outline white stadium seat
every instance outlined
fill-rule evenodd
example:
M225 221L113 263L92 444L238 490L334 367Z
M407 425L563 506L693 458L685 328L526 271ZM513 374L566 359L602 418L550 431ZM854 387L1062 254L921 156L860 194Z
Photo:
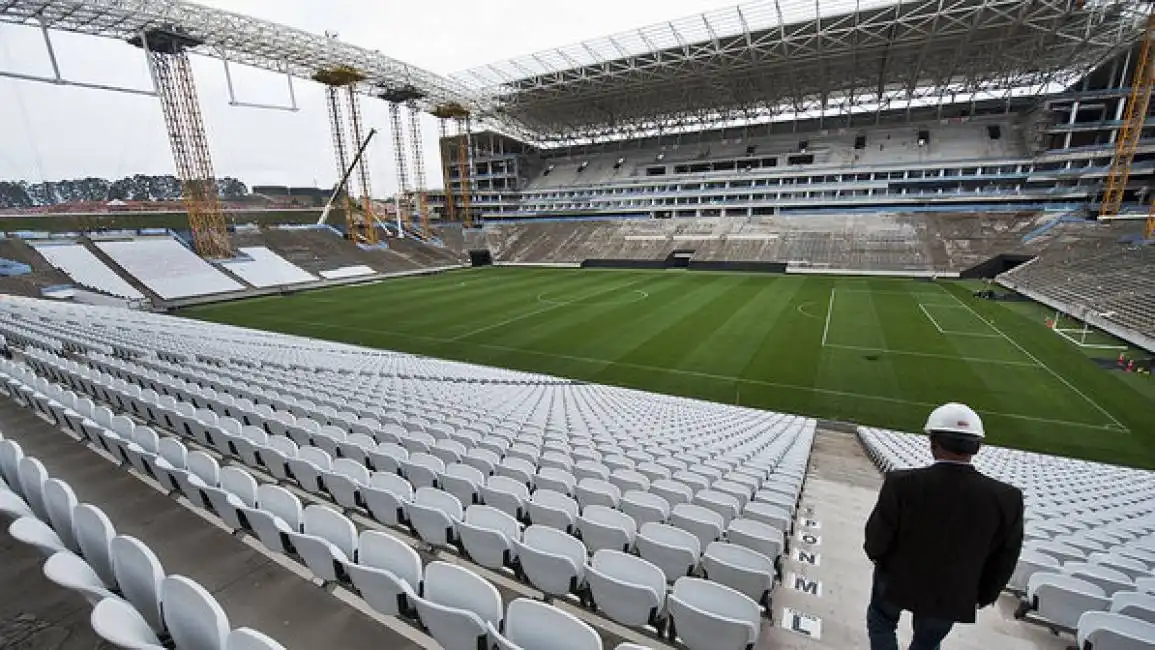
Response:
M668 598L668 605L677 635L690 650L745 650L757 643L761 622L761 614L759 606L755 601L735 590L717 583L690 577L678 578Z

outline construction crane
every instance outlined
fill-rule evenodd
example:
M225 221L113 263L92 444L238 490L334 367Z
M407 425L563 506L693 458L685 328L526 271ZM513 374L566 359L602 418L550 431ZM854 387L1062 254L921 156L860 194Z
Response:
M1117 135L1116 148L1099 212L1099 219L1117 217L1122 205L1133 162L1142 134L1155 81L1155 63L1152 50L1155 39L1155 11L1148 16L1135 67L1131 89L1125 108L1122 125ZM1145 235L1150 239L1155 229L1155 212L1148 215Z
M412 206L410 202L410 189L407 159L407 148L405 142L405 136L401 114L401 104L396 102L390 102L389 107L390 122L398 181L398 187L397 207L400 232L399 236L403 236L403 232L411 228Z
M161 105L178 176L181 182L183 199L186 207L195 250L202 257L224 259L233 256L222 209L188 51L202 44L200 40L174 29L149 29L128 42L145 50L148 65Z
M365 75L350 66L340 66L315 73L312 79L326 85L328 111L339 178L352 166L359 183L359 200L354 200L352 190L347 188L345 199L345 208L348 237L352 241L374 246L379 242L376 216L373 208L368 161L363 150L351 166L348 153L352 144L359 144L365 141L357 84L365 79ZM342 111L342 101L348 111L348 125Z
M461 219L464 227L472 228L471 186L473 162L472 157L470 111L462 105L450 102L438 106L432 111L433 115L441 120L440 130L443 144L442 152L442 161L445 172L446 205L453 205L452 210L456 210L450 173L453 162L450 148L445 142L448 121L452 119L456 123L457 145L456 165L459 185L456 191L461 196Z
M445 205L444 217L448 222L456 221L456 202L451 181L451 169L450 152L448 140L448 118L438 118L439 134L439 150L442 167Z
M420 112L415 101L411 100L407 104L409 115L409 130L411 153L413 160L414 172L416 212L420 219L422 236L428 239L431 235L427 201L427 190L422 141L419 119Z

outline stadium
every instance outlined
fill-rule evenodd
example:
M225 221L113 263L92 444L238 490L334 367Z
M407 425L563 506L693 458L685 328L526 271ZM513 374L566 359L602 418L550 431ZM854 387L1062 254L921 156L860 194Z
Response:
M711 11L443 75L325 36L180 0L0 0L0 23L43 32L54 75L0 71L0 76L104 92L149 93L160 102L177 175L112 200L0 186L0 366L0 581L0 646L22 648L586 650L868 649L864 614L872 589L862 530L887 472L933 462L923 426L935 406L962 401L980 414L987 437L974 465L1025 494L1024 546L1005 591L944 641L944 648L1124 650L1155 647L1155 118L1155 6L1131 0L771 0ZM297 111L295 82L324 92L336 174L331 187L239 186L215 175L189 55L286 76L292 107L239 103L228 76L231 105ZM51 33L120 40L147 59L151 92L71 80L56 64ZM386 108L398 191L389 197L371 191L373 136L361 104ZM436 122L441 187L427 179L421 123Z

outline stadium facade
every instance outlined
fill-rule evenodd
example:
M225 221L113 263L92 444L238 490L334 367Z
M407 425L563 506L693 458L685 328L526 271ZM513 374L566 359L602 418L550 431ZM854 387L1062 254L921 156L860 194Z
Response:
M495 128L474 134L469 150L472 209L490 220L536 217L721 217L766 216L815 211L903 211L936 209L982 211L1095 209L1109 173L1128 98L1148 3L1107 0L966 0L959 2L760 2L644 28L459 73L458 80L473 84L492 109L484 120ZM1124 199L1124 212L1148 204L1155 148L1155 126L1143 131ZM452 194L462 196L461 167L454 142L443 142Z

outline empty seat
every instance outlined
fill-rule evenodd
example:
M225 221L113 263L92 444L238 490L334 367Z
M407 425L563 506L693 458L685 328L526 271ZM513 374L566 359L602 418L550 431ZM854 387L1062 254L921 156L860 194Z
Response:
M587 552L581 541L557 529L541 525L531 525L523 533L522 541L514 541L522 569L530 583L548 595L563 595L570 592L577 592L584 584L584 574Z
M474 650L484 646L489 627L499 628L504 618L501 596L494 586L468 569L441 561L435 561L426 566L423 595L415 598L419 617L431 636L446 650Z
M757 521L745 519L735 519L730 525L726 532L727 541L746 547L764 555L776 562L784 549L785 539L782 531L770 525Z
M137 610L154 632L161 634L166 631L161 609L161 587L165 574L163 568L154 553L142 542L132 537L122 535L112 539L110 545L115 576L122 596Z
M699 539L700 547L704 548L710 543L719 539L725 527L722 515L701 506L689 504L678 504L673 507L670 518L670 524L693 534Z
M361 495L370 514L375 520L388 525L400 525L408 522L408 506L414 499L414 490L411 484L404 478L399 475L382 471L372 473L368 486L361 488Z
M114 527L103 511L89 504L82 504L73 509L73 521L78 545L84 558L106 585L117 585L110 548L111 541L116 535Z
M1040 617L1049 623L1072 630L1076 628L1079 616L1088 611L1107 611L1110 605L1110 601L1101 587L1081 579L1068 575L1037 572L1028 579L1027 601L1031 609Z
M94 606L104 599L114 595L104 584L90 566L79 557L70 551L62 551L54 554L46 561L43 567L43 574L52 582L60 586L80 593Z
M370 472L364 465L357 461L347 458L337 458L333 462L331 471L324 473L324 484L326 489L333 497L336 503L345 508L357 508L362 505L363 497L360 492L362 488L370 484Z
M464 511L461 502L452 494L430 487L421 487L416 490L413 502L408 505L408 512L410 524L423 541L434 546L447 546L457 542L457 523L463 519Z
M632 490L624 493L619 506L622 512L632 517L640 526L650 522L665 523L670 515L670 505L664 498L652 493Z
M755 601L735 590L717 583L690 577L684 577L677 580L667 602L675 633L690 650L745 650L757 644L761 623L759 606Z
M579 513L579 506L578 502L561 493L546 489L539 489L533 493L526 506L529 518L533 524L547 526L568 532L572 531Z
M628 515L615 509L600 505L589 505L583 509L577 520L577 530L590 553L603 549L628 551L632 549L637 530L635 521Z
M568 471L554 467L542 467L538 472L535 481L537 489L548 489L562 493L568 496L572 496L578 480Z
M1076 637L1079 648L1092 648L1096 650L1137 650L1155 647L1155 624L1128 616L1116 613L1093 611L1083 614L1078 620Z
M531 498L527 486L522 483L508 477L500 476L488 476L485 485L480 488L481 497L484 504L494 507L519 520L527 516L527 504Z
M1132 592L1114 594L1109 610L1110 612L1132 617L1155 624L1155 594Z
M147 622L128 602L114 596L103 600L95 606L90 615L90 623L94 631L100 638L117 647L132 650L165 650L157 635L149 626Z
M162 584L162 596L164 619L173 641L178 648L193 650L225 650L225 640L230 628L226 614L210 593L197 583L185 577L173 575L165 578Z
M764 502L755 501L747 504L740 514L742 518L755 520L772 526L786 533L791 532L792 517L786 509L776 505Z
M635 544L639 555L661 569L665 575L668 583L693 572L698 566L701 549L699 538L691 533L670 525L650 522L645 524L640 528Z
M694 497L693 504L701 506L718 514L722 517L722 527L725 528L738 514L741 508L741 502L735 497L727 493L711 489L699 491Z
M402 473L417 490L423 487L433 487L437 485L437 479L440 474L444 473L446 465L440 458L424 452L415 452L410 454L409 458L401 463Z
M776 562L771 558L745 547L725 542L713 542L706 549L702 557L702 566L708 578L739 591L764 606L769 607L769 597L777 575Z
M1065 563L1062 568L1062 572L1101 587L1109 597L1120 591L1133 591L1135 586L1133 581L1125 574L1117 570L1101 565L1086 563Z
M51 521L44 497L44 485L48 478L48 474L43 464L36 458L26 456L19 459L18 464L19 484L24 500L39 520L46 522Z
M79 554L80 550L74 531L73 512L77 504L77 500L70 486L66 483L58 479L50 479L45 482L43 491L45 504L49 517L48 521L66 547Z
M345 566L354 586L369 605L382 614L391 615L407 614L415 605L412 600L413 595L420 593L423 572L421 560L417 552L399 539L378 531L363 531L358 538L358 561Z
M499 650L602 650L601 638L589 625L570 614L547 604L524 598L518 598L511 602L508 609L504 632L491 625L488 631L490 641Z
M322 505L310 505L304 509L303 524L303 532L289 531L288 536L297 552L315 576L325 582L334 582L344 579L344 565L356 560L357 530L353 523L343 515L330 507Z
M260 507L243 510L247 520L265 547L275 552L283 553L287 551L286 544L289 532L301 532L303 517L303 507L298 497L283 487L269 484L260 484L257 490L257 500Z
M628 626L654 625L660 632L664 626L666 591L666 577L660 568L645 560L620 551L604 549L595 552L586 569L586 577L593 600L597 607L613 620Z
M465 506L480 502L480 487L485 484L486 476L475 467L461 463L447 465L444 473L439 475L438 480L441 489L454 495Z
M1030 578L1035 572L1059 573L1060 562L1052 556L1029 549L1024 549L1021 553L1007 587L1020 591L1025 591Z
M471 505L465 511L464 520L456 524L463 548L471 560L487 568L498 569L504 567L512 567L517 554L514 542L521 539L522 525L510 515L491 506L479 505Z

